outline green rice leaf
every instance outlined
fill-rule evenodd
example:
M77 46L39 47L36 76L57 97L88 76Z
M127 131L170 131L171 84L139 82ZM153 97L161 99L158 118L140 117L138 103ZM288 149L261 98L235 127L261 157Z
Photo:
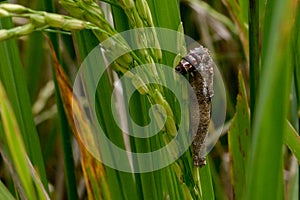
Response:
M8 147L11 158L14 166L25 192L26 198L31 199L36 199L35 191L33 183L31 178L29 166L27 164L27 156L24 143L23 142L21 133L19 128L17 122L15 115L6 95L4 88L0 81L0 108L1 112L0 113L4 131L5 137L4 141L5 141Z
M245 193L247 188L246 181L247 162L249 153L250 141L250 118L249 107L247 101L246 91L243 78L241 72L239 74L239 92L237 96L236 112L232 120L230 128L228 135L229 151L230 155L231 180L233 188L233 196L240 198L244 198Z
M15 40L10 40L6 41L0 42L0 77L6 90L7 95L15 113L16 117L20 130L23 135L24 143L30 159L33 163L41 177L44 186L48 191L48 186L40 144L37 132L34 123L31 109L31 105L23 71L17 44ZM12 27L12 23L11 19L6 18L0 20L0 28L7 28Z
M285 121L288 105L289 94L291 86L292 69L290 53L290 45L291 29L293 21L292 16L294 12L293 1L267 1L266 12L263 35L261 66L261 75L259 91L257 103L255 109L253 125L253 142L247 179L248 183L247 185L248 189L246 193L246 199L283 199L283 178L282 153L283 135L285 127Z
M288 146L291 151L296 157L298 159L298 163L300 163L300 137L298 133L290 123L291 122L286 121L286 126L284 134L284 143Z
M2 182L1 180L0 182L0 199L11 200L15 200L15 199L5 186Z

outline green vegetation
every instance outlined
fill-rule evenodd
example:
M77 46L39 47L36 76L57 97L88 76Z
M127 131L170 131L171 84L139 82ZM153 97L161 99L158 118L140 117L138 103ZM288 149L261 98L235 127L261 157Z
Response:
M58 2L49 0L17 1L13 4L2 0L0 4L0 199L152 199L299 199L299 170L300 148L299 127L300 107L300 2L295 0L277 1L237 0L210 1L192 0L160 0L62 0ZM175 38L162 38L154 27L165 28L187 34L209 49L224 79L227 100L226 119L220 138L208 156L206 166L199 168L193 166L191 150L187 150L174 162L158 170L140 173L132 173L117 170L100 162L94 156L104 155L97 149L94 153L86 149L86 141L94 148L97 144L91 119L98 121L109 140L122 149L134 152L152 152L161 148L173 141L179 127L183 124L184 132L188 134L190 120L188 114L182 118L188 108L178 103L182 100L187 106L189 102L187 88L180 88L182 96L175 98L170 89L157 84L145 84L150 81L168 82L169 78L160 72L155 63L160 63L173 67L188 53L182 33ZM82 63L88 63L87 55L100 43L110 38L108 46L101 46L106 52L95 57L96 63L104 69L105 61L122 54L110 64L98 83L92 70L85 73L87 84L97 85L97 93L89 101L95 102L97 120L91 117L87 107L82 107L80 98L73 98L72 86ZM123 135L123 128L134 133L136 123L143 127L153 122L162 127L157 134L148 138L140 138ZM118 78L126 77L129 81L122 85L123 95L118 94L116 107L111 108L111 100ZM136 28L148 28L147 31L138 31L127 40L117 33ZM160 49L164 43L173 40L177 55ZM124 127L119 127L113 116L114 109L118 112ZM130 117L123 114L124 100L129 102ZM137 66L148 63L147 71L139 72ZM123 165L130 167L133 161L127 156ZM172 150L164 157L176 157L178 152ZM112 163L121 160L111 151ZM131 97L126 94L133 86L136 90ZM146 163L139 163L131 167L137 170ZM143 133L147 136L153 132L152 126ZM137 45L137 50L131 51L131 41ZM149 160L149 165L165 161ZM217 132L217 127L212 126L210 132ZM82 139L82 134L93 137ZM110 147L102 147L111 152Z

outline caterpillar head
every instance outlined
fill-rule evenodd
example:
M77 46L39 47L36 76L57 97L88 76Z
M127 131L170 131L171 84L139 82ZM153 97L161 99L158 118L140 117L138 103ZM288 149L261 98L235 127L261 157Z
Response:
M195 70L195 67L189 62L184 59L182 59L176 67L175 70L179 73L183 75L185 75L189 73L190 73Z

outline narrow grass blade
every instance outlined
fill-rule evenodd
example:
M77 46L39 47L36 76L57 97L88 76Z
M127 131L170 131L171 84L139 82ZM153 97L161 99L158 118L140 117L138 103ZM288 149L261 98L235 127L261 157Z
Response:
M213 184L212 182L212 178L210 170L210 162L208 159L206 164L202 169L201 167L200 174L201 186L202 194L202 198L203 200L210 199L215 199L214 192Z
M142 195L145 199L158 199L166 197L171 198L177 198L185 193L187 197L194 193L194 181L189 179L193 179L191 175L191 167L180 169L186 173L185 176L191 178L184 180L190 185L184 185L187 183L177 184L181 181L173 178L175 174L181 172L174 172L174 168L172 166L165 169L150 173L147 173L136 175L138 181L140 179ZM177 1L147 1L151 11L153 21L155 26L173 29L173 30L177 30L180 23L180 19L178 3ZM128 97L125 98L132 98L132 107L130 107L132 118L136 123L144 125L148 123L147 115L150 105L147 98L143 96L135 97L136 98ZM157 140L148 139L150 140L144 140L134 139L131 144L134 151L141 152L149 152L159 147L164 144L164 143L158 135ZM174 56L164 52L163 52L162 63L166 64L172 68ZM164 96L170 105L175 105L173 96L172 96L165 91ZM114 19L119 25L123 19L116 18L115 15ZM123 25L120 30L127 29ZM161 177L165 177L164 181L161 180ZM178 119L180 117L176 116L174 117ZM188 187L191 191L186 190ZM178 188L181 188L178 193ZM128 30L131 27L127 27ZM176 106L172 106L173 109Z
M72 137L71 132L63 106L62 98L59 92L59 87L57 82L57 78L55 75L55 70L56 69L52 68L53 79L55 84L55 93L57 109L58 112L59 126L61 134L61 140L63 151L64 164L64 168L68 198L74 200L78 200L78 195L76 183L75 168L71 142ZM50 0L43 0L39 1L40 7L44 10L48 12L55 12L55 4L54 0L48 1ZM55 52L60 52L59 43L59 35L55 33L47 33L52 43ZM60 58L59 54L58 54L58 58L60 62Z
M44 55L40 53L43 52L43 36L39 33L33 33L30 37L29 42L28 40L28 45L25 56L25 67L27 76L27 85L30 89L29 91L31 100L33 103L35 99L38 91L38 84L42 77L42 63L44 59Z
M243 46L244 52L247 59L248 61L249 59L249 45L247 25L248 23L248 14L247 16L248 10L248 1L242 0L223 0L222 2L224 3L228 10L230 14L232 19L234 20L239 31L239 35L241 42Z
M146 1L148 2L153 18L154 26L164 28L172 29L177 31L179 26L181 22L180 17L179 5L178 1L174 0L162 0L158 2L159 1L151 0ZM173 62L174 56L169 54L165 52L163 52L163 56L162 63L163 63L169 66L173 66ZM159 42L163 42L165 41L161 41Z
M180 22L180 17L179 6L178 1L174 0L162 0L158 2L154 0L149 0L147 1L148 3L153 17L154 25L158 27L169 28L173 30L177 30L178 27Z
M233 196L239 199L243 199L247 188L246 181L247 163L249 153L250 141L250 118L249 107L248 107L246 91L241 71L239 74L239 92L237 98L236 112L232 120L230 128L228 135L229 151L230 155L231 180L233 188Z
M0 199L11 200L15 200L15 199L5 186L2 182L1 180L0 182Z
M68 121L65 113L63 109L63 103L61 95L60 96L58 87L59 89L58 83L56 78L55 76L55 81L56 99L56 103L58 111L59 119L61 134L63 151L64 163L65 174L68 197L73 200L77 200L78 198L77 188L75 182L76 184L75 166L72 149L72 145L71 138L72 140L71 130L70 130Z
M7 92L7 95L10 101L15 112L19 127L23 135L23 139L30 159L33 163L41 177L44 186L48 191L48 185L46 177L45 169L39 140L37 132L35 127L31 110L31 105L29 96L24 75L16 41L14 40L10 40L8 41L0 42L0 77ZM0 28L7 28L12 27L12 23L11 19L1 19L0 24Z
M300 162L300 138L299 134L287 120L286 123L284 135L284 143L288 146L291 151L296 157L298 161L299 164Z
M59 64L54 51L52 47L51 51L54 62L55 74L57 79L60 92L62 99L63 105L70 125L79 144L80 149L81 153L81 162L86 181L87 187L88 195L90 199L123 199L123 195L119 188L119 183L118 174L113 170L105 167L90 154L84 146L79 135L83 133L88 135L92 135L90 127L87 120L88 118L83 110L78 103L76 99L72 99L73 95L72 90L67 77ZM76 123L81 124L79 129L75 124L75 121ZM73 118L73 111L75 114L74 116L78 116L79 118ZM114 134L117 132L110 132ZM90 142L95 142L91 140Z
M295 66L294 69L294 76L296 92L297 99L298 105L298 118L300 118L300 66L300 50L299 52L300 46L300 36L299 38L300 32L300 3L298 3L298 7L296 11L296 15L294 27L293 33L294 31L292 46L293 64ZM298 126L300 125L299 123Z
M293 1L267 1L266 12L263 35L261 75L259 93L254 115L253 130L253 141L249 169L247 173L248 189L246 193L246 199L283 199L283 185L282 152L283 136L285 125L285 120L288 102L288 97L291 86L292 70L290 52L290 34L293 19L291 15L294 11Z
M249 5L249 9L248 13L249 17L249 56L250 80L250 109L252 114L251 117L253 117L255 105L255 102L257 97L257 93L259 81L259 70L260 72L259 63L259 58L260 50L259 43L260 39L259 30L259 2L256 0L250 0Z
M136 196L145 199L158 199L158 197L163 195L162 192L165 186L161 184L161 181L155 181L158 176L162 177L166 174L163 174L159 171L155 172L152 172L139 174L135 174L135 178L139 184L136 185ZM131 103L130 109L132 113L132 119L138 124L144 125L147 124L147 118L144 113L148 113L149 104L148 99L143 96L135 95L134 94L135 98L129 97L124 98L132 98ZM151 144L148 140L131 139L131 151L142 152L151 152ZM113 15L114 17L114 22L118 31L122 31L127 30L130 28L128 24L124 24L124 18L121 17L125 15L122 10L114 9ZM126 187L124 184L123 189L128 196L129 188L126 189ZM132 131L131 126L129 122L129 131ZM124 86L124 90L126 91L126 86ZM120 176L124 176L123 172ZM160 186L162 188L156 188ZM128 109L130 108L125 108Z
M207 158L209 158L210 168L212 179L213 184L214 188L215 199L221 200L225 200L227 199L226 194L224 190L224 188L222 188L221 180L219 175L216 169L216 167L214 163L210 157Z
M15 115L6 95L4 88L0 81L0 105L1 111L0 113L3 125L4 132L5 136L3 139L7 145L9 150L9 153L11 157L13 165L17 173L26 196L22 198L33 199L47 199L47 196L43 196L43 194L39 192L36 194L35 190L35 186L32 179L30 166L28 165L27 156L21 133L19 128L17 122ZM40 191L40 187L37 183L37 190Z
M180 13L178 1L174 0L170 1L166 0L159 1L151 0L147 0L153 17L154 25L159 27L171 29L177 31L181 24ZM183 192L187 197L195 196L192 198L196 198L196 193L200 191L195 191L191 188L196 188L195 183L193 179L193 171L192 167L188 167L190 163L186 163L181 166L181 173L184 178L184 182L180 184L180 179L178 183L176 180L170 181L168 185L173 185L173 190L179 190L176 188L181 188L178 194L179 196L174 196L174 198L178 198ZM179 119L181 114L177 107L173 97L168 91L165 91L164 95L170 105L174 111L174 114L179 116L174 116L175 119ZM162 62L168 66L173 67L174 55L171 55L166 52L163 52L163 57ZM188 152L183 156L181 157L182 161L177 162L192 162L190 158L191 154ZM177 45L184 50L180 50L182 53L186 48L185 46L177 37L178 41L174 41L175 45ZM168 191L169 189L167 185L162 185L162 189ZM174 168L169 168L170 173L174 173ZM163 41L159 41L162 43L169 40L162 38ZM201 176L210 177L210 174L206 174L207 176L203 174ZM188 193L187 187L190 191ZM156 189L160 191L160 188ZM180 45L184 45L181 47ZM185 157L188 156L189 158Z
M115 123L113 118L110 104L109 104L112 91L112 87L109 80L108 73L104 73L98 84L101 85L96 95L96 103L98 107L97 112L99 122L104 131L107 136L112 141L121 148L124 148L124 142L122 137L122 133L118 127ZM104 166L106 174L106 179L112 199L138 199L138 193L136 189L138 180L134 178L132 174L120 172L116 170L109 167ZM99 42L90 32L85 31L75 35L78 42L79 52L78 54L83 62L84 59ZM94 81L91 74L87 80ZM99 66L103 67L106 65L101 62Z

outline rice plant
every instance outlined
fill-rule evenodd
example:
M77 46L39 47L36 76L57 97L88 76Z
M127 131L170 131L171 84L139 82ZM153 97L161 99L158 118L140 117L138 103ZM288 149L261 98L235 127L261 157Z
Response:
M211 1L193 0L172 1L136 0L94 0L22 1L0 2L0 199L206 199L299 199L299 175L300 141L298 133L300 110L300 75L299 70L300 52L300 6L297 0L278 1L234 0ZM212 82L205 70L206 66L214 76L214 93L210 89ZM193 137L197 131L206 135ZM194 68L203 73L199 78Z

